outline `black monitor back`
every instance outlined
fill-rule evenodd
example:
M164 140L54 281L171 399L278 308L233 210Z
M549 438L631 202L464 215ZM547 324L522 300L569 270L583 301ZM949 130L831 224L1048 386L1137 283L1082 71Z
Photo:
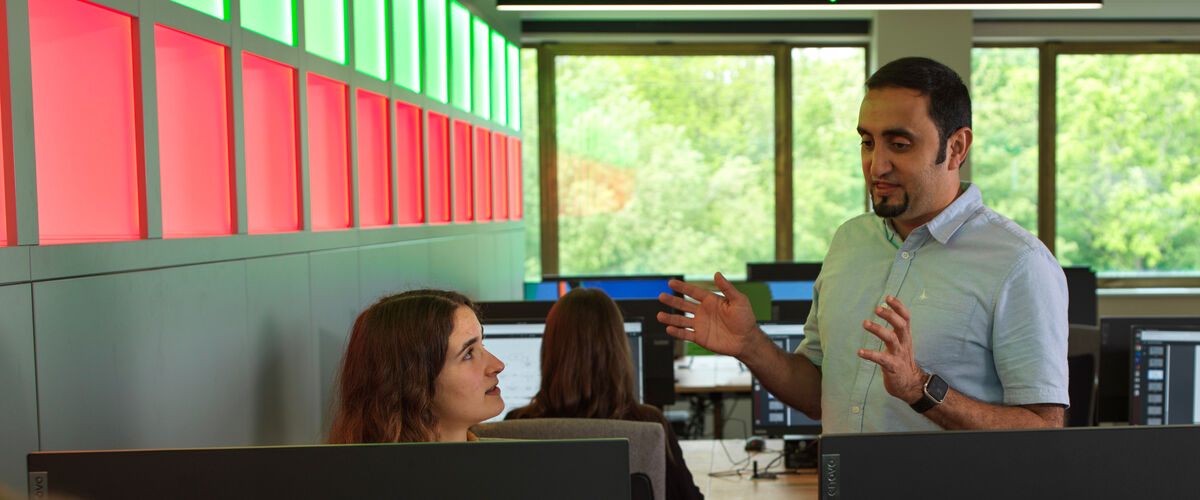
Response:
M1063 270L1068 288L1068 320L1069 324L1090 325L1096 325L1098 320L1097 278L1091 268L1086 266L1064 266Z
M1061 429L875 434L825 434L820 440L820 493L822 499L926 498L1015 499L1124 499L1195 498L1196 443L1200 441L1200 426L1165 426L1161 427L1088 427Z
M746 281L815 281L820 273L822 262L760 262L758 263L747 263L747 274Z
M484 497L509 499L548 498L597 499L630 498L628 442L624 438L562 441L490 441L471 443L423 443L109 451L40 452L27 455L30 499L70 496L92 500L137 498L174 499L240 499L429 498L473 500Z

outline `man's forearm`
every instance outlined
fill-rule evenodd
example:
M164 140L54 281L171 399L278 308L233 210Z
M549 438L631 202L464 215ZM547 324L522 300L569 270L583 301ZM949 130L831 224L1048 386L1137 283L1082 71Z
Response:
M821 371L806 357L799 354L785 352L763 336L763 340L738 358L749 368L764 388L785 404L802 412L814 419L821 419L820 397Z
M923 414L946 430L976 430L1063 427L1064 406L1054 404L1044 404L1013 406L994 405L977 401L950 388L943 402Z

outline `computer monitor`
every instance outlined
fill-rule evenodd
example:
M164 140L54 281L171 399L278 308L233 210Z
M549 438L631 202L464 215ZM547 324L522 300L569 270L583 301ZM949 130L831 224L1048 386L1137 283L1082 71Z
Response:
M450 443L410 443L105 451L70 451L38 452L27 455L29 498L85 498L95 500L138 498L159 499L260 498L315 499L344 498L409 498L474 499L483 496L491 498L554 498L593 499L630 498L629 449L626 439L591 439L587 440L517 440Z
M820 273L822 262L760 262L758 263L747 263L747 274L746 281L815 281Z
M498 376L501 393L505 403L505 411L488 421L502 421L508 411L528 405L539 390L541 382L541 355L542 337L545 327L544 318L537 320L523 321L487 320L483 321L484 344L489 352L505 363L505 368ZM638 400L643 402L642 357L642 323L638 321L625 321L624 326L631 352Z
M549 275L544 277L542 283L525 283L525 300L555 300L574 288L580 287L601 288L614 300L627 299L657 299L661 293L676 294L667 284L672 279L683 280L683 275L639 275L617 276L565 276Z
M1134 425L1191 425L1200 423L1200 323L1183 323L1174 325L1135 326L1132 331L1130 399L1130 423Z
M1096 325L1098 320L1097 280L1094 272L1088 266L1064 266L1063 270L1068 288L1068 320L1069 324Z
M800 439L816 438L821 432L821 423L808 417L801 412L790 407L768 392L756 378L752 378L751 390L753 430L754 434L778 435L788 437L794 436ZM792 353L804 338L804 325L799 323L773 323L759 323L760 328L778 347Z
M1165 327L1193 325L1200 329L1200 316L1174 316L1132 317L1104 317L1100 318L1101 353L1097 403L1097 421L1102 422L1130 422L1131 418L1130 410L1131 350L1134 328Z

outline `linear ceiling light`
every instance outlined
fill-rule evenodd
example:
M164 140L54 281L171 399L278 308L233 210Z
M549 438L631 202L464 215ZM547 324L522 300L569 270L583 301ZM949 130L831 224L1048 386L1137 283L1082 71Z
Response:
M1102 0L976 0L968 2L943 0L928 0L917 2L890 0L755 0L748 2L705 0L613 0L609 1L589 0L497 0L497 9L504 11L734 11L757 10L778 11L787 10L956 10L1045 9L1093 9L1102 7Z

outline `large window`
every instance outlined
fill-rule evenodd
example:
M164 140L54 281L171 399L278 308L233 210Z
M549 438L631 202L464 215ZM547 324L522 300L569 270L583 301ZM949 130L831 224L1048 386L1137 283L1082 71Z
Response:
M541 230L539 164L538 89L537 49L520 49L521 103L520 128L523 132L523 142L520 154L522 158L523 214L525 224L525 281L540 281L542 273L541 258Z
M1200 54L1059 54L1057 58L1056 223L1056 253L1062 264L1091 266L1100 271L1194 271L1200 269L1200 119Z
M860 138L856 131L858 111L864 92L866 54L864 48L796 48L792 50L793 80L793 144L794 258L798 261L822 261L834 233L841 222L862 213L866 209L865 187L859 152Z
M769 56L560 56L556 58L559 273L568 274L680 273L702 276L717 270L739 273L747 261L773 260L774 152L773 58Z
M1039 50L1034 47L973 48L970 89L972 98L974 142L970 154L970 179L981 188L985 203L995 211L1010 218L1035 235L1038 231L1038 86Z

